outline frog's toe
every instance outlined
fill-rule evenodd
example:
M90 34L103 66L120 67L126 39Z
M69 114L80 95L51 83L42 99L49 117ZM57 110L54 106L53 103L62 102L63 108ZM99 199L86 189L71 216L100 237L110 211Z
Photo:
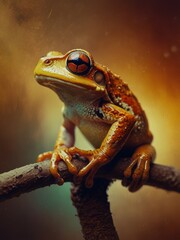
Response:
M58 171L58 164L60 160L60 159L57 152L48 151L48 152L43 153L39 155L36 161L39 162L41 162L48 159L52 159L50 161L50 169L49 167L50 172L54 177L55 179L56 177L57 183L57 184L61 185L65 182L64 181L61 177Z
M130 182L130 178L124 177L123 178L121 182L122 186L127 187L129 186Z
M85 185L87 188L91 188L93 186L94 182L94 177L97 172L99 168L99 166L95 166L90 172L87 177L85 181Z
M134 192L138 190L142 187L143 183L142 180L141 176L142 178L142 172L138 169L136 169L133 174L132 177L132 179L128 187L128 188L130 192Z
M61 182L61 177L58 171L58 164L60 160L60 158L57 151L54 151L51 158L50 163L50 171L54 178L55 178Z
M132 176L132 172L135 165L137 164L138 160L139 159L134 158L136 159L133 159L129 166L125 169L124 173L124 177L128 179L129 178Z
M129 185L129 191L134 192L140 189L147 181L149 177L150 163L151 162L147 159L144 159L146 160L139 161L137 166L132 176L132 180L130 184Z
M130 192L135 192L139 190L143 185L141 181L138 180L140 179L136 179L134 180L129 184L128 189Z
M144 183L147 182L147 181L149 177L150 167L151 161L147 159L145 162L144 169L142 176L142 180Z
M78 171L75 165L73 165L72 161L71 163L72 158L70 157L68 157L64 159L60 159L62 160L66 163L68 170L71 174L76 175L78 174Z
M36 162L42 162L43 161L51 158L53 153L52 151L47 151L49 152L45 152L41 154L39 154L36 160Z
M142 158L134 158L131 163L124 172L124 177L122 181L122 185L128 187L129 191L134 192L141 188L143 184L147 181L148 177L149 169L148 165L144 159ZM136 166L135 171L134 168L135 166ZM134 169L134 172L133 171Z
M85 176L91 169L92 168L91 165L93 165L89 163L89 164L84 167L79 171L78 176L81 177Z
M136 157L135 159L133 159L129 166L126 168L123 174L124 174L124 176L121 183L124 187L128 187L130 184L132 180L132 175L134 166L137 164L138 160Z
M58 171L58 161L54 162L51 160L50 167L50 171L54 178L55 178L58 185L62 185L64 182L63 178L61 176Z
M68 148L64 146L58 146L54 151L51 158L50 171L52 175L56 178L58 184L61 185L65 182L58 171L58 165L60 161L63 161L65 163L67 167L69 172L73 175L77 175L78 173L78 171L75 165L72 164L72 157L70 153L69 152Z
M88 173L93 170L94 167L98 167L99 165L96 160L96 158L95 160L93 157L88 159L89 161L89 163L79 171L78 176L82 177L86 175Z
M60 178L56 179L58 185L60 186L64 184L64 180L61 176Z

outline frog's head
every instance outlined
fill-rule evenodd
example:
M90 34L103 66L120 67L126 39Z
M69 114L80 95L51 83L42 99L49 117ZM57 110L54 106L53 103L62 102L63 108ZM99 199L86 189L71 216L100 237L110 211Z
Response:
M76 49L68 52L64 55L59 52L49 52L46 56L41 58L38 63L34 71L36 80L41 84L54 90L62 99L62 100L66 100L66 94L71 95L79 95L83 96L87 98L97 98L108 95L107 93L106 86L109 79L108 70L107 68L99 64L95 63L91 54L84 50L80 49Z

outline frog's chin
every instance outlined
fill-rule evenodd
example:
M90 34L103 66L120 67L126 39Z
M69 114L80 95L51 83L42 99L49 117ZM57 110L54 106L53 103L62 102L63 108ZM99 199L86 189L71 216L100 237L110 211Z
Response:
M62 90L68 88L69 90L76 89L76 90L78 89L82 91L87 91L91 90L96 92L103 93L105 92L105 88L102 86L95 85L93 86L89 86L76 83L67 81L62 79L57 79L57 78L40 75L35 75L35 78L38 83L42 85L50 88L57 91L58 90Z

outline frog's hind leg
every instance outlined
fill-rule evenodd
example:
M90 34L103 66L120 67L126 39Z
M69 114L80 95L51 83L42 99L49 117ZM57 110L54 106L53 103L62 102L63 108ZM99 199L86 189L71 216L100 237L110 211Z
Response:
M51 173L54 177L59 185L62 185L64 181L60 174L58 170L58 163L61 161L65 162L70 173L76 175L77 175L77 171L76 167L72 164L72 157L70 153L69 152L69 147L72 147L74 144L74 140L75 140L74 136L74 132L75 126L72 122L65 118L64 117L64 121L60 128L60 129L56 143L53 151L46 152L39 155L37 161L41 162L47 159L50 159L50 167L49 169Z
M137 148L133 154L131 158L131 160L132 160L130 164L124 172L124 178L122 182L122 183L124 186L128 186L129 190L129 191L134 192L138 190L148 179L149 176L150 164L154 159L156 154L155 155L155 151L154 147L148 144L146 144Z

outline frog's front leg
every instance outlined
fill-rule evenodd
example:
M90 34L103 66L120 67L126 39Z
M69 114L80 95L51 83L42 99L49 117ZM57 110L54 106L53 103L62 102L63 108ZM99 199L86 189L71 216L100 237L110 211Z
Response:
M131 114L119 107L113 104L107 103L102 106L99 110L101 114L97 114L102 122L106 122L106 123L111 125L111 126L107 134L100 147L100 148L94 150L88 151L81 150L74 147L69 149L69 153L72 155L76 153L85 157L90 161L78 174L79 177L82 177L89 173L86 179L86 186L90 188L93 184L93 180L94 176L99 168L108 162L110 162L117 153L121 150L127 139L132 130L135 123L135 117Z
M63 184L65 182L64 181L61 177L58 171L58 164L61 160L65 162L70 173L75 174L77 174L77 170L75 166L71 163L72 157L68 149L74 145L75 138L74 135L74 131L75 127L74 124L67 119L65 118L63 123L60 129L56 143L54 149L54 151L46 152L42 154L39 155L37 161L39 162L43 161L48 158L51 158L50 165L50 171L52 175L56 178L59 185Z

